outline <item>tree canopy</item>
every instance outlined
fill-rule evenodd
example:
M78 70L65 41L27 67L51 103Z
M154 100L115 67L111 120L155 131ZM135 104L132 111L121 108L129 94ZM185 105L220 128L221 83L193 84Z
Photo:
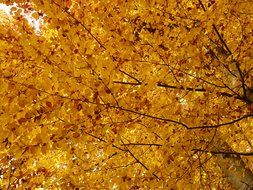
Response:
M6 0L1 2L11 7L9 16L1 13L0 28L0 183L4 189L133 189L253 189L253 184L253 24L253 2L249 0L114 0L101 1L87 0L28 0Z

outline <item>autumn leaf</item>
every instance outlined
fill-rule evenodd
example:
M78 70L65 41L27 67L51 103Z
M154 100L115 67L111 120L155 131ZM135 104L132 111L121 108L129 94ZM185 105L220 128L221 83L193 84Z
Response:
M242 189L253 188L253 145L252 79L253 5L251 1L238 1L234 0L227 2L221 0L177 1L141 0L133 1L111 0L107 1L79 0L73 1L47 0L13 1L1 1L0 24L0 146L0 183L3 189L142 189Z

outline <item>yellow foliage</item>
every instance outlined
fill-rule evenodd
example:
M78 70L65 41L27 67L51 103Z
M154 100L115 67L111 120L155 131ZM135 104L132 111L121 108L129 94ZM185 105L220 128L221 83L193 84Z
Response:
M8 1L1 2L11 5L17 3L11 10L12 16L5 15L0 11L0 170L0 184L7 189L19 188L46 189L227 189L253 187L252 160L252 98L252 59L253 35L252 2L226 1L219 0L181 1L142 0L134 1L111 0L105 1L83 0L67 1L52 0ZM35 30L26 14L35 20L41 20Z

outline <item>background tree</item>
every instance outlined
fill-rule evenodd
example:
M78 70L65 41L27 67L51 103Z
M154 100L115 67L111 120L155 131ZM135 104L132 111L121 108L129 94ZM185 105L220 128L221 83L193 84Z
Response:
M86 1L32 0L28 2L20 0L11 10L13 16L11 22L1 21L0 36L0 58L1 102L0 165L2 186L7 189L43 187L47 189L59 188L66 189L198 189L216 188L227 189L244 189L253 187L252 162L252 95L251 91L252 69L253 18L252 1L197 0L193 1L166 1L151 0L123 1L119 0L103 1ZM34 30L34 26L27 21L26 14L30 14L35 20L41 19L40 30ZM15 1L2 1L11 6Z

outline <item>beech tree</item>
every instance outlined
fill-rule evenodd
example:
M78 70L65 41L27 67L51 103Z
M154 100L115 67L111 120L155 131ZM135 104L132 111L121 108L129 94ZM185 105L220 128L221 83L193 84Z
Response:
M249 0L184 0L180 1L174 0L110 0L106 1L80 0L29 0L6 0L1 2L11 7L10 15L6 15L0 19L0 143L0 182L3 189L154 189L253 189L253 148L252 144L253 134L252 122L253 112L253 54L253 2ZM38 31L30 19L40 21Z

